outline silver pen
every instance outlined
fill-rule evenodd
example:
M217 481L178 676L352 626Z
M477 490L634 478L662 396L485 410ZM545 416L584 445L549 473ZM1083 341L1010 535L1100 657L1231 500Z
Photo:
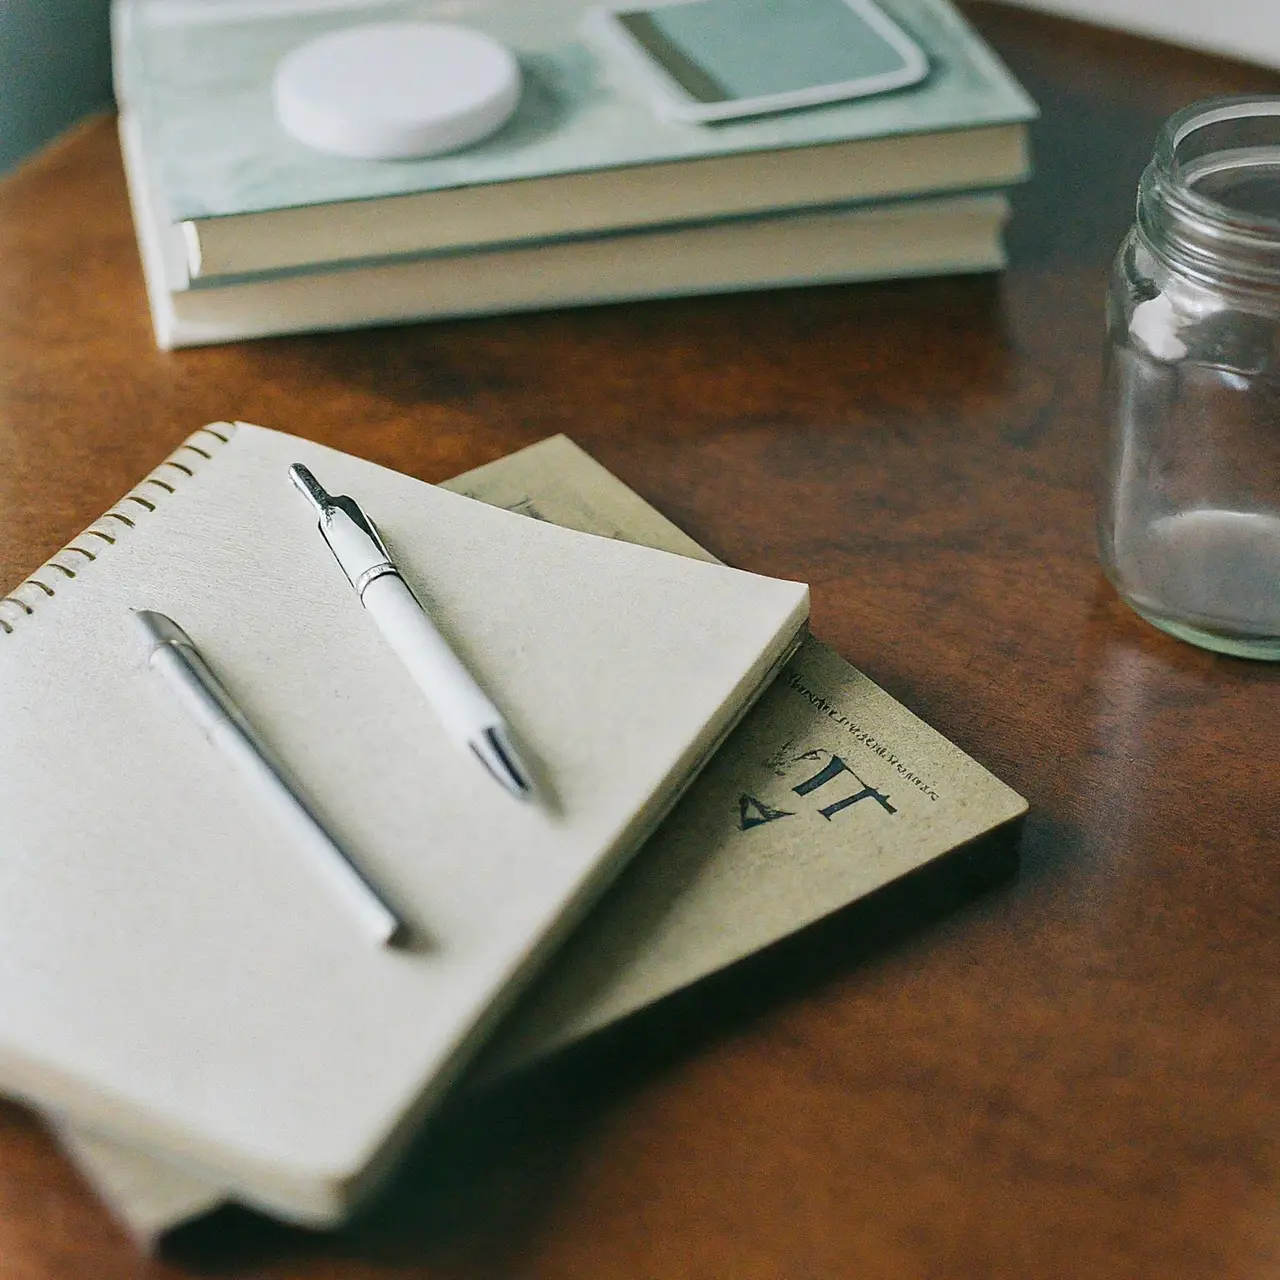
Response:
M402 577L374 525L350 496L328 494L305 465L290 466L290 478L317 511L321 534L369 615L438 715L448 733L473 754L508 792L521 799L533 799L532 776L517 754L504 719L444 639Z
M214 675L185 631L166 615L150 611L138 611L135 615L144 640L147 665L165 679L209 741L257 792L260 799L309 859L314 869L329 883L377 943L385 945L396 941L406 929L403 922L372 886L289 783L281 767L218 679Z

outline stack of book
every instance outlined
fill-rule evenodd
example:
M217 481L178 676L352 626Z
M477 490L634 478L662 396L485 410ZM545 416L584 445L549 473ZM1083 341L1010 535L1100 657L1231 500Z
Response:
M115 0L113 40L122 145L156 335L163 348L277 334L663 296L1001 268L1006 188L1028 176L1031 100L946 0L884 0L884 7L926 52L929 70L922 82L895 93L712 125L661 119L626 71L581 34L584 0L449 4L314 0ZM321 33L373 19L440 16L486 31L517 53L525 84L513 119L492 137L455 153L422 160L372 161L325 155L289 138L275 118L270 89L274 68L285 54Z
M8 980L0 990L0 1088L46 1109L69 1152L137 1236L147 1241L229 1199L312 1225L339 1223L389 1176L403 1148L450 1090L492 1083L851 903L920 876L1008 874L1026 802L804 631L805 588L726 569L562 436L436 488L308 442L241 423L203 428L93 525L0 601L0 689L6 740L0 802L20 819L8 848L0 907ZM285 476L295 460L367 505L396 557L537 760L544 793L535 806L509 798L450 740L367 619ZM132 609L160 608L182 623L289 772L409 925L397 948L373 946L326 882L150 669L133 635ZM684 796L570 940L560 943L683 789ZM547 970L500 1027L495 1024L544 964Z

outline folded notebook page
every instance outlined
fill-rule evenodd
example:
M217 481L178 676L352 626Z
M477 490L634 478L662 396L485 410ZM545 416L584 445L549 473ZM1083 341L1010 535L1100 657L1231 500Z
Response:
M333 1222L369 1191L521 985L610 880L793 647L808 615L806 588L526 519L305 441L247 425L206 429L0 606L0 811L21 817L0 871L0 1087L73 1120L215 1171L246 1200L298 1221ZM528 806L511 799L449 738L359 606L286 476L290 463L304 462L332 492L354 494L378 524L406 576L541 766L555 802ZM363 868L409 921L415 942L402 950L373 947L141 660L131 609L153 608L179 621Z
M460 1083L463 1088L498 1078L733 962L982 836L1000 833L1012 848L1026 804L1019 796L820 643L809 637L782 676L751 709L704 772L503 1024ZM569 440L556 436L448 482L447 487L538 519L708 560L709 554ZM234 1188L114 1139L59 1126L59 1135L82 1171L136 1238L144 1244L236 1195ZM892 815L871 796L825 819L821 810L854 791L847 773L798 794L836 756L890 799ZM764 821L765 807L787 816Z

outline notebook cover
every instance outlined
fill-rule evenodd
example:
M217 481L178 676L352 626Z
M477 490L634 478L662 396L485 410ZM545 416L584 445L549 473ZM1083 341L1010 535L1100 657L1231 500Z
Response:
M0 603L0 810L19 818L0 871L0 1084L20 1098L218 1171L251 1201L299 1221L333 1222L374 1186L510 999L621 866L791 646L808 610L805 588L530 521L309 442L246 425L204 430L91 528ZM449 738L366 617L286 476L293 461L305 462L329 488L361 498L417 591L538 763L548 797L536 806L512 800ZM373 947L142 660L131 609L154 608L178 620L368 875L408 920L414 941L401 950Z
M498 1080L985 836L1018 823L1027 808L1023 799L814 638L808 638L777 684L753 707L700 778L494 1036L467 1074L463 1089ZM446 486L530 517L703 560L710 554L565 437L559 435L461 476ZM59 1127L67 1151L133 1235L144 1245L234 1196L234 1190L108 1138ZM870 785L873 794L831 810L862 790L855 778Z

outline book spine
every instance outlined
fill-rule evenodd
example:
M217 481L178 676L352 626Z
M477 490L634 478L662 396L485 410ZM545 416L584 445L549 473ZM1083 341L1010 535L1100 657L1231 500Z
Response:
M35 613L41 602L58 594L71 581L87 571L112 546L129 533L143 517L189 480L235 434L235 424L219 422L198 429L150 474L8 594L0 598L0 636L12 634L21 623Z

